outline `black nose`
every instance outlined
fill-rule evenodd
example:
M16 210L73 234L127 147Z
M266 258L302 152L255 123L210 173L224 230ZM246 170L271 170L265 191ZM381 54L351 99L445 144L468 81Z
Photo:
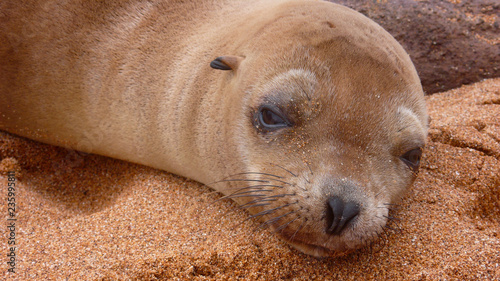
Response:
M344 202L341 198L337 197L330 197L327 202L326 218L327 222L326 232L334 235L338 235L351 223L355 220L360 211L359 205L353 202Z

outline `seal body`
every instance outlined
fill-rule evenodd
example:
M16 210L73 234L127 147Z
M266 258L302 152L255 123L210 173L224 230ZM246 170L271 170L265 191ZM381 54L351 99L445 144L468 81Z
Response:
M355 11L332 3L310 0L222 1L34 1L28 5L12 1L2 2L0 60L0 129L46 143L117 158L166 170L207 184L231 198L296 248L314 256L338 255L365 245L382 232L387 220L390 205L397 201L414 180L427 133L427 117L421 84L411 60L401 46L378 25Z

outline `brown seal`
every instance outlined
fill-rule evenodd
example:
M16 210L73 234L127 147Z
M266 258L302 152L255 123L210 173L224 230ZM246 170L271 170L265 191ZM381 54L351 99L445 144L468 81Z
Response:
M387 221L389 208L414 181L427 133L427 115L420 81L409 57L395 39L369 19L347 8L327 2L307 0L245 1L131 1L39 1L28 6L12 1L2 4L1 32L0 67L0 129L44 142L148 165L191 178L211 186L231 198L296 248L314 256L338 255L367 244L382 231Z

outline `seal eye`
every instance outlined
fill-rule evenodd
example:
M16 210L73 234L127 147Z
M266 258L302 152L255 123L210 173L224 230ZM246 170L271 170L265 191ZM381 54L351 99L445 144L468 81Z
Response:
M256 116L256 127L267 131L276 130L285 127L291 126L291 122L289 122L282 112L275 106L271 105L262 105L258 110Z
M409 151L402 155L400 158L413 172L417 172L419 167L422 154L422 150L421 148L417 148Z

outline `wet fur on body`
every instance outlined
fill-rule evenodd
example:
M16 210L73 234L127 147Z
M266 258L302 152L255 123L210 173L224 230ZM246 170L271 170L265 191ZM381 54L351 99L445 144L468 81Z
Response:
M5 0L0 6L4 14L0 18L0 46L0 129L43 142L140 163L188 177L209 185L235 201L296 248L314 256L338 255L365 245L383 231L391 204L395 203L415 179L418 163L408 163L408 159L415 160L424 145L427 132L427 115L419 78L407 54L391 36L375 23L356 12L335 4L314 0L276 1L206 1L33 1L27 4ZM356 213L343 227L331 222L341 219L332 208Z

